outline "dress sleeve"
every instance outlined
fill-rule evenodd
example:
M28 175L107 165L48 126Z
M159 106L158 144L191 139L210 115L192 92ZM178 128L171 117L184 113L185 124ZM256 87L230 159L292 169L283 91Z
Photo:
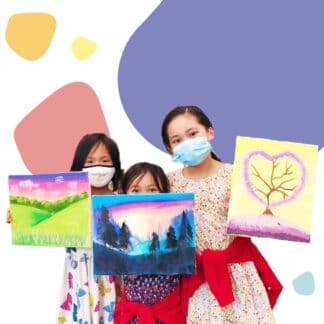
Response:
M227 189L225 194L224 203L224 209L226 217L227 217L228 213L229 206L231 194L231 183L233 170L233 166L232 165L228 165L227 176Z

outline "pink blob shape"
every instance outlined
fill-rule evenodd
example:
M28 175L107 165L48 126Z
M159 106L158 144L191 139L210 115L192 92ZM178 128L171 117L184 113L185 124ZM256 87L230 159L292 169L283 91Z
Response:
M41 173L52 173L68 171L70 168L75 149L81 137L88 133L99 132L105 133L109 136L109 132L100 103L93 89L87 84L80 82L75 82L64 86L52 94L29 113L18 125L15 130L14 137L21 156L26 166L32 174Z

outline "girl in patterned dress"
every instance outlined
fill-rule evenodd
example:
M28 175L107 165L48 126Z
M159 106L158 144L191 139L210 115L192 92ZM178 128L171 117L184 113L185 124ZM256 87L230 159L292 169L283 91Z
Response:
M67 248L65 262L62 296L60 301L59 312L57 320L58 323L98 324L112 323L113 319L113 315L116 297L116 290L113 276L95 276L93 273L93 255L91 249L77 248ZM100 133L92 133L84 136L79 143L76 150L71 168L71 171L88 171L92 195L105 194L113 194L118 188L122 173L118 147L115 142L104 134Z
M180 324L185 323L185 318L181 314L180 292L179 285L180 277L176 275L128 275L123 277L123 284L122 299L117 305L114 317L114 323L129 323L152 324L156 323L171 324L175 323ZM164 172L159 166L148 163L138 163L129 168L123 177L121 189L123 193L158 193L169 192L169 183L167 177Z
M181 106L173 109L166 116L162 125L162 136L166 149L173 157L174 161L182 162L185 166L181 169L168 174L172 192L195 192L196 247L197 251L197 275L191 276L183 276L182 283L184 310L187 314L187 323L210 323L225 324L236 323L253 324L260 323L269 324L274 323L274 319L272 309L282 289L282 286L259 251L249 238L231 236L226 234L226 228L227 212L232 172L232 165L223 162L213 153L210 142L214 137L214 129L209 119L200 108L193 106Z

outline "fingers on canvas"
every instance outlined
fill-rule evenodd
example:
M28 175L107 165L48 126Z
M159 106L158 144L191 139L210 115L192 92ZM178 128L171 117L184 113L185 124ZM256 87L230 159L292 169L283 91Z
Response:
M9 208L7 211L6 219L6 223L10 224L12 222L12 218L11 213Z

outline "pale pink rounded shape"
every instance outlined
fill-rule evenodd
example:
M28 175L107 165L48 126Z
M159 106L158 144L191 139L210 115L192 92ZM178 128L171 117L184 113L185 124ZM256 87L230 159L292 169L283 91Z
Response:
M14 137L21 156L26 166L32 174L41 173L51 173L69 171L75 150L78 143L82 136L89 133L98 132L102 132L109 135L109 132L100 103L93 89L87 84L80 82L75 82L64 86L48 97L29 113L17 126L14 133Z

